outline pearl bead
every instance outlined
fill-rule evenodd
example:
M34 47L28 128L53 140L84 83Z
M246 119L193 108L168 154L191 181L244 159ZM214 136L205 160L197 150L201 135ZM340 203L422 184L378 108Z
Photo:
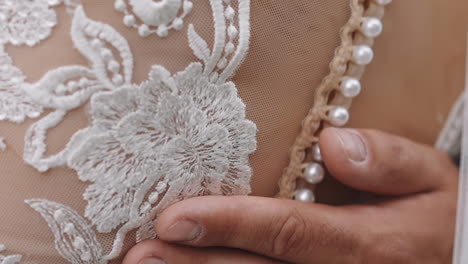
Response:
M113 58L113 56L112 51L106 48L103 48L101 51L101 57L105 59L105 60L109 60Z
M369 17L364 19L361 25L361 31L365 36L369 38L373 38L377 37L382 33L383 29L383 25L381 21L377 18L371 17Z
M391 3L393 1L391 0L374 0L377 4L382 5L387 5Z
M159 25L157 31L157 35L160 37L167 37L168 35L168 27L165 25Z
M313 192L311 190L307 189L299 189L301 190L297 190L295 193L294 199L297 201L308 202L315 202L315 196Z
M184 13L186 14L190 13L193 8L193 3L189 1L185 1L183 7Z
M151 32L148 26L144 24L143 24L139 26L138 31L139 35L142 37L146 37L150 35L151 33Z
M103 47L103 42L100 40L96 38L95 38L91 41L91 45L94 49L98 50L96 49L99 49Z
M228 62L226 58L223 58L218 62L217 67L220 69L224 69L227 65Z
M351 98L358 96L362 88L359 80L355 78L349 77L345 77L341 82L340 86L340 90L344 97Z
M359 65L366 65L370 63L373 59L374 55L373 51L369 46L365 45L361 45L354 47L353 54L353 58L352 58L355 63Z
M312 147L311 151L313 160L319 162L323 161L320 148L318 144L314 144Z
M108 70L112 72L113 73L118 73L120 70L120 64L116 61L114 60L110 60L112 61L109 61L108 66L107 65Z
M238 35L238 31L235 26L231 25L228 28L227 33L228 31L228 35L230 39L231 40L235 39Z
M115 85L119 85L118 86L122 84L124 80L123 79L122 75L118 74L115 74L112 79L112 81Z
M308 183L313 184L317 184L321 182L322 182L325 176L325 171L323 167L318 163L311 163L305 168L304 173L304 178Z
M349 114L348 110L346 108L339 106L337 106L329 111L328 116L328 120L332 125L337 126L339 127L344 125L348 122L350 117Z
M175 29L179 31L183 29L183 19L179 18L176 18L173 22L173 24L172 24L174 28Z
M225 55L229 55L232 54L235 50L235 46L232 42L228 42L225 48L225 51L223 51L227 54Z
M116 2L115 0L114 7L115 9L120 12L124 12L126 8L126 5L124 1L122 0L117 0Z
M136 21L135 17L132 15L128 15L124 16L123 22L126 26L130 27L134 25L135 25Z

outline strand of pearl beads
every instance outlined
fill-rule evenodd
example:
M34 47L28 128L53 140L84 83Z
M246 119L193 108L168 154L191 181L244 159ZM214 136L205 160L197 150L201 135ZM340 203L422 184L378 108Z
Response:
M319 145L316 142L311 148L310 153L314 162L305 164L302 179L309 184L316 185L322 182L325 176L325 170ZM360 80L354 77L344 76L339 83L337 90L346 98L353 98L359 95L362 88ZM376 38L383 32L383 24L379 18L371 17L363 17L361 23L359 30L366 38ZM334 106L329 110L325 121L336 127L342 127L348 122L350 117L348 109L341 106ZM363 66L368 64L374 59L374 54L371 47L367 45L358 45L353 47L353 50L351 60L355 64ZM296 190L294 199L298 201L309 202L315 202L315 196L313 190L306 188L303 188ZM377 4L383 6L390 4L393 0L372 0Z

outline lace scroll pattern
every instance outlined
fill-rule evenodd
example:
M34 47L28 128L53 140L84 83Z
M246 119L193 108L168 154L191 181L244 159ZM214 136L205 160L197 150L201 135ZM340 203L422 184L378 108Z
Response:
M71 37L75 47L88 61L89 65L69 65L50 70L36 83L27 83L22 73L12 65L7 53L0 66L8 68L1 76L5 82L17 78L9 90L0 90L22 100L24 111L12 121L20 122L26 117L37 117L47 108L48 113L30 126L25 135L24 160L41 172L60 166L67 166L76 170L79 180L90 183L83 196L87 204L84 216L64 205L46 200L33 199L25 201L42 216L54 234L56 247L61 256L71 263L86 264L104 263L119 256L127 233L137 229L137 241L154 237L153 222L164 209L178 201L200 195L245 195L250 193L251 170L248 158L256 149L256 125L246 118L244 104L238 95L235 84L229 81L246 56L250 37L250 0L237 0L235 6L224 0L210 0L215 28L212 47L196 32L194 24L188 26L188 43L199 61L189 64L183 71L173 74L160 65L153 65L146 81L136 85L132 80L134 60L129 44L123 36L109 25L89 19L80 5L74 10L71 31ZM48 130L62 122L68 112L81 106L90 101L90 124L73 135L61 152L46 156ZM105 254L97 238L99 233L116 232L111 251ZM62 1L47 1L53 6ZM16 101L15 107L22 106Z

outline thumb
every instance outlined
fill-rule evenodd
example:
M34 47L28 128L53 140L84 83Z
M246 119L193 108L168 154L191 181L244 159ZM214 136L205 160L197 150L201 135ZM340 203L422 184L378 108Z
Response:
M401 195L434 190L440 188L449 180L446 176L456 170L447 155L428 146L413 142L407 139L372 130L363 130L328 128L321 133L320 140L320 146L325 164L330 173L339 181L355 189L383 195Z

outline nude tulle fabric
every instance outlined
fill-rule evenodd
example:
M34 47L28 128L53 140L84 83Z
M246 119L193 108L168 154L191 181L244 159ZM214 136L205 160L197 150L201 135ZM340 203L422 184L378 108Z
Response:
M249 55L233 79L247 107L247 116L258 125L258 151L250 157L254 175L252 183L254 195L273 196L277 190L277 181L288 162L288 151L300 129L302 119L312 105L314 90L328 71L328 66L339 43L339 30L347 21L350 11L348 1L328 0L303 0L271 1L253 0L251 6L252 36ZM8 245L8 253L23 255L23 260L35 263L61 264L66 261L55 251L53 234L39 215L24 203L24 199L41 198L63 203L83 213L85 203L81 196L88 184L79 181L74 171L64 168L58 168L41 175L22 160L24 131L33 122L29 120L20 125L0 122L0 134L6 138L8 150L0 153L0 242ZM167 39L160 39L154 36L142 39L134 29L130 29L121 24L122 16L113 10L113 0L87 1L83 6L90 18L108 23L118 30L129 42L135 57L134 79L137 83L145 79L152 64L161 64L172 72L183 70L185 66L196 59L187 44L186 33L172 32ZM59 22L50 38L33 48L21 48L8 46L7 50L12 56L16 65L28 76L28 81L37 80L50 69L69 64L87 64L83 57L74 49L70 37L70 15L66 13L64 8L58 8ZM54 153L64 146L73 133L87 124L86 109L79 109L70 113L60 125L49 132L48 153ZM186 20L186 24L195 23L199 34L211 44L212 20L208 1L195 0L195 7ZM100 241L107 247L113 242L113 234L99 236ZM379 64L369 70L378 76L378 65L385 65L386 54L382 54ZM367 111L364 103L353 112L360 114ZM370 79L364 82L377 86L379 79ZM134 238L130 234L126 248L133 246ZM442 126L443 120L430 129L437 131ZM356 120L356 124L362 126L368 125L365 120ZM452 99L447 99L448 105L458 93L452 91ZM385 49L377 42L376 52ZM375 127L384 127L388 125L383 122ZM422 137L427 143L434 139ZM376 90L365 96L375 96ZM334 189L336 193L344 189Z

